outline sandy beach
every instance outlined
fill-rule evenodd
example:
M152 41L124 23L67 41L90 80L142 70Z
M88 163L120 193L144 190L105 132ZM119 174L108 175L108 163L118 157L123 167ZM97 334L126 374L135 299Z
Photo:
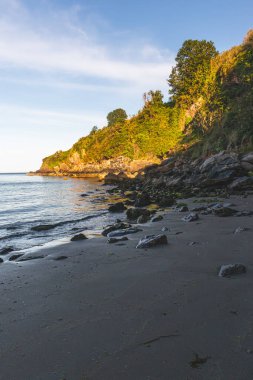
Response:
M35 252L44 259L15 263L4 263L1 267L1 317L0 336L1 363L0 380L210 380L253 380L253 259L252 216L218 217L214 215L199 215L199 221L188 223L182 221L183 213L165 210L162 214L165 218L158 222L139 225L143 231L128 236L130 240L108 245L106 236L66 244ZM146 235L161 233L162 227L167 227L168 244L147 249L135 249L139 239ZM247 273L225 278L217 277L221 264L242 263L247 267ZM253 195L246 197L232 196L228 201L234 204L235 210L253 210ZM192 200L186 200L189 207L196 207ZM245 231L234 233L238 227L245 228ZM60 255L68 258L55 261Z

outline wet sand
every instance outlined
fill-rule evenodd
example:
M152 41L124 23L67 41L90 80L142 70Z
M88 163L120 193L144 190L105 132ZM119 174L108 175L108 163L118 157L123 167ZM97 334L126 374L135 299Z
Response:
M71 243L44 250L35 254L46 256L42 259L19 263L5 263L1 265L0 352L1 365L0 380L159 380L249 380L253 378L253 217L219 217L211 215L200 215L199 221L188 223L182 221L183 213L166 211L162 221L142 226L143 231L130 236L128 241L110 245L104 237ZM169 245L159 246L145 250L134 248L140 238L147 234L160 233L163 226L170 228L166 233ZM247 273L229 278L221 278L217 276L220 265L240 262L247 266ZM228 201L234 203L237 210L253 210L253 195L246 198L233 197ZM234 230L240 226L250 229L234 235ZM60 256L67 256L65 260L54 260Z

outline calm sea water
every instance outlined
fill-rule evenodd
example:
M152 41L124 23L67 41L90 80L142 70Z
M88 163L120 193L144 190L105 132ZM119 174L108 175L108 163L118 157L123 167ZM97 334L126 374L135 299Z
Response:
M15 251L43 245L48 242L70 236L84 230L98 230L111 221L112 216L107 211L108 206L106 188L98 182L81 179L67 179L55 177L26 176L25 174L0 174L0 249L7 247L12 247ZM46 231L33 231L32 228L41 225L54 225L55 227ZM80 196L85 193L85 197Z

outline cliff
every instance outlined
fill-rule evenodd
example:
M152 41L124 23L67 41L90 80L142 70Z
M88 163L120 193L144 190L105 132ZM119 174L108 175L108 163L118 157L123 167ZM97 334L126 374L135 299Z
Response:
M89 135L80 139L72 148L65 152L59 151L52 155L43 159L42 165L37 173L47 175L62 175L97 176L103 177L109 173L118 173L123 172L132 177L137 176L145 167L161 162L167 157L187 151L188 160L204 158L224 150L230 152L242 153L252 150L253 144L253 32L251 29L246 36L242 44L220 54L215 49L213 43L205 41L195 41L189 40L184 43L176 58L177 63L169 78L171 98L169 102L164 102L160 91L151 91L144 96L144 105L137 115L128 119L116 120L99 130L93 129Z

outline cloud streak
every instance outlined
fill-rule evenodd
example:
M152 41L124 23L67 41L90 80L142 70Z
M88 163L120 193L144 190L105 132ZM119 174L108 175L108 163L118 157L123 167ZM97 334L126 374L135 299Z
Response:
M43 72L48 71L60 72L71 75L122 82L138 86L147 86L147 88L164 84L173 60L168 52L160 50L146 42L137 43L133 49L128 46L120 48L96 41L89 34L89 30L81 29L73 25L72 33L68 34L71 24L71 19L66 24L66 17L60 22L61 30L57 32L48 25L35 26L30 13L25 9L21 8L21 3L12 0L11 11L0 17L0 64L6 67L21 68ZM19 20L17 13L23 11L25 23ZM1 1L2 5L6 2Z

